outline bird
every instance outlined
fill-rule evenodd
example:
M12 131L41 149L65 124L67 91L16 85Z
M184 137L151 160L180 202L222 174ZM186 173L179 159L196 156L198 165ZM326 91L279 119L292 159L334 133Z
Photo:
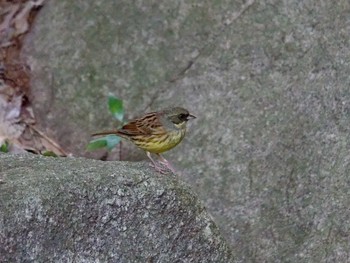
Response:
M149 112L138 118L131 120L119 129L110 131L105 131L92 134L92 136L96 136L109 135L113 134L130 141L136 145L139 148L145 151L147 156L151 161L156 171L163 173L167 172L151 157L152 153L158 156L160 164L164 165L175 174L177 173L169 161L164 158L161 154L177 146L183 139L186 133L186 125L189 120L197 117L189 113L189 111L181 107L171 107L159 111Z

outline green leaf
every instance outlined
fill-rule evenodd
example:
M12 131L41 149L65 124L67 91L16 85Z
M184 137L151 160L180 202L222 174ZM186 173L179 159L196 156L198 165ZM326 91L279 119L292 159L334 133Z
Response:
M110 111L115 118L121 122L123 122L124 114L123 101L112 95L111 94L108 98L108 106Z
M90 150L95 150L106 147L107 146L107 142L105 138L106 137L102 137L91 141L87 146L87 150L92 151Z
M51 157L57 157L57 156L54 152L50 151L45 151L41 154L44 156Z
M7 153L9 150L9 145L7 141L5 141L0 147L0 152L2 152Z
M87 150L95 150L100 149L105 147L109 150L110 150L116 146L120 141L121 140L120 137L119 137L115 135L107 135L109 136L102 137L94 140L90 142L87 146Z

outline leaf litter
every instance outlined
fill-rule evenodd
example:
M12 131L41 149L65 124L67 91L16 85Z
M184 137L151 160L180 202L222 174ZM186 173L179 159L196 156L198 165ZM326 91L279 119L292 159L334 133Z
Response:
M27 152L27 151L40 154L44 154L48 152L52 153L57 156L66 156L70 155L56 142L37 127L34 113L29 99L30 89L30 70L20 56L22 44L25 34L28 33L39 10L44 4L45 0L30 1L26 0L15 0L9 1L0 0L0 144L9 143L8 151L14 153Z

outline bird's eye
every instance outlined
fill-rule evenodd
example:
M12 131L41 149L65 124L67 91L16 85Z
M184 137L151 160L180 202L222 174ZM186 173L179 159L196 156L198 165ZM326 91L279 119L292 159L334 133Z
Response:
M182 120L187 120L187 117L188 115L182 113L180 114L179 115L179 119Z

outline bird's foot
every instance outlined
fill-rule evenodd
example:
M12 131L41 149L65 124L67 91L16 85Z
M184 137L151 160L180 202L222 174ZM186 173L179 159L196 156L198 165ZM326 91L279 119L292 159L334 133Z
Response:
M150 163L150 166L156 170L158 172L162 174L166 174L170 172L168 171L172 171L166 166L166 167L163 165L164 164L159 162L159 164L155 163Z
M158 156L160 160L159 162L168 168L171 172L175 174L177 173L175 169L171 164L169 161L159 154L158 155Z
M160 163L173 173L176 174L176 171L174 167L166 160L165 161L163 160L158 162L160 162Z
M147 156L148 156L152 163L150 164L154 169L162 174L166 174L170 171L175 174L176 174L176 171L170 163L170 162L165 159L164 157L159 154L156 155L159 157L159 161L157 162L153 159L150 152L147 152Z

